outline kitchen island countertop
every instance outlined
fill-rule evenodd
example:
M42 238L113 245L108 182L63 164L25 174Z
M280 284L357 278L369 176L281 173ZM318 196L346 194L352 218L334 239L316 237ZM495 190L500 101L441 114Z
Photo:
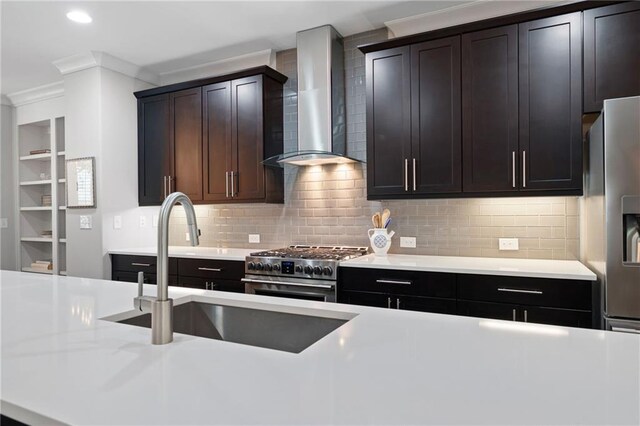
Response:
M640 424L640 336L628 334L383 309L171 287L168 292L175 299L209 296L219 303L244 303L266 308L304 308L353 313L358 316L298 354L178 334L170 345L151 346L149 329L105 321L100 318L131 310L136 288L127 283L89 279L0 271L0 290L2 314L1 383L1 413L26 423L108 424L113 425L264 424ZM153 294L155 286L145 286L145 294Z

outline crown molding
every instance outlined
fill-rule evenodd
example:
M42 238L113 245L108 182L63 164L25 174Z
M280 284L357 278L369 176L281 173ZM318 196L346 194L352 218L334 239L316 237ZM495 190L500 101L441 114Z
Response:
M390 30L390 38L396 38L464 24L476 21L498 17L551 6L557 6L563 4L571 3L575 1L557 0L535 0L525 1L503 0L477 0L472 2L418 15L385 22L385 26Z
M159 84L160 79L157 75L139 66L111 55L107 53L98 51L87 52L71 56L54 61L53 65L57 67L61 74L64 75L96 67L102 67L137 79L155 85Z
M64 85L62 81L54 83L48 84L25 90L8 94L7 97L10 101L12 105L16 107L53 98L64 96Z
M12 102L10 100L6 95L2 94L1 96L0 94L0 104L2 105L13 106Z
M276 65L276 55L274 50L270 49L264 50L224 59L162 73L160 75L160 81L163 86L169 84L205 78L212 76L226 74L244 69L257 67L265 65L275 69Z

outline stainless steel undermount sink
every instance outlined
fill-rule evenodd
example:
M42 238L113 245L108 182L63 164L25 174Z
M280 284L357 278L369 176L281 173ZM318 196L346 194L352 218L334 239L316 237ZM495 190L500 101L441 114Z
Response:
M201 337L296 353L301 352L356 316L356 314L319 310L284 307L288 312L267 309L272 305L266 305L261 309L250 307L191 300L187 302L175 305L173 309L174 332ZM138 311L129 311L136 316L121 314L102 319L151 329L151 313L135 315Z

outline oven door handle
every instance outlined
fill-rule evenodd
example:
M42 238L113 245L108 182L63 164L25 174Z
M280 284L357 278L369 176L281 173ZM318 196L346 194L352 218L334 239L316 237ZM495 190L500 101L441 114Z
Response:
M284 285L293 286L306 287L317 288L332 289L333 285L314 284L310 284L294 282L273 281L265 280L261 280L245 278L242 278L241 281L247 283L265 284Z

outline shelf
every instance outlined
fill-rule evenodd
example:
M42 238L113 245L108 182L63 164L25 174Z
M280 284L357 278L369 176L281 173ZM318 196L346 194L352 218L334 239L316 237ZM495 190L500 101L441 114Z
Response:
M22 161L35 160L40 160L40 161L44 160L51 159L52 155L51 153L46 153L44 154L40 154L21 156L19 159Z
M60 238L59 241L59 243L61 243L65 244L67 242L66 238Z
M30 267L23 267L21 270L24 272L28 272L46 274L51 274L54 272L51 270L47 270L37 269ZM61 274L62 276L62 271Z
M64 151L60 151L56 154L59 156L65 156L66 154L66 152Z
M66 183L66 178L60 178L62 179L58 179L58 183Z
M63 210L63 211L67 209L67 207L65 206L59 206L58 208L59 210Z
M20 241L23 242L33 242L52 243L53 241L54 240L50 237L21 237Z
M20 186L24 186L43 185L50 185L52 181L50 179L48 180L42 180L28 181L20 182Z
M33 206L31 207L22 207L21 206L20 211L50 211L52 210L52 206Z

